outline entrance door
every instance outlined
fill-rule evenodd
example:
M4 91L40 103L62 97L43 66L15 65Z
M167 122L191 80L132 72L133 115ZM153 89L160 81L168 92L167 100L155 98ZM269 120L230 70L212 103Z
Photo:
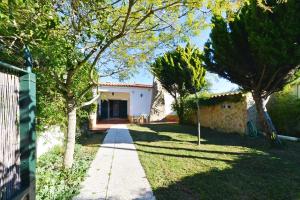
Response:
M101 103L101 111L100 109L101 115L101 119L107 119L108 117L108 101L106 100L102 100Z
M120 101L119 104L120 102L119 106L120 104L119 109L120 107L120 118L127 118L128 117L127 114L127 101Z
M112 117L117 118L121 117L120 116L120 112L119 108L120 106L119 105L119 101L113 101L112 112Z
M110 100L109 103L109 109L110 117L113 118L127 118L127 101L121 100Z

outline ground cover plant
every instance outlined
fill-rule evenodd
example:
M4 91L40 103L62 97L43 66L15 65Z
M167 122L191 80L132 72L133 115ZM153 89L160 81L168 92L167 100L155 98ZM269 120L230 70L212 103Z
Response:
M104 133L94 134L90 136L80 138L80 143L76 144L75 149L75 160L74 164L71 169L63 169L63 151L62 147L56 147L52 150L39 158L37 164L37 189L36 198L43 200L68 200L75 196L79 192L80 188L80 183L83 181L89 167L96 154L97 151L105 135Z
M270 149L268 144L264 138L260 138L252 139L235 134L218 133L209 129L202 128L202 138L201 145L197 147L197 135L195 127L173 124L154 124L156 125L130 126L130 131L139 155L140 160L144 168L155 195L158 200L167 199L228 199L232 200L237 199L300 199L300 143L288 143L285 150Z
M270 100L267 105L270 115L273 121L275 126L278 130L280 135L287 135L291 136L300 137L300 100L297 96L293 94L291 85L288 85L281 91L274 94Z

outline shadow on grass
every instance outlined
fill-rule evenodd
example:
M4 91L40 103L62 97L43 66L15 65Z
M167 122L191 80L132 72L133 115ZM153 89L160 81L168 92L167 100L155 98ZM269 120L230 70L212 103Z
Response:
M201 127L201 134L202 144L209 144L227 146L239 146L255 148L261 150L269 147L269 143L263 137L251 138L244 136L239 135L241 134L235 133L223 133L218 131L203 127ZM197 135L197 127L189 125L169 124L146 124L141 126L149 129L153 132L145 132L137 131L141 134L145 134L145 137L138 137L138 141L147 141L147 142L163 140L167 141L190 142L197 144L197 138L194 138L194 140L180 139L175 139L171 137L165 135L161 135L160 133L167 132L192 135ZM130 132L135 132L135 129Z
M159 166L165 166L169 172L186 166L198 164L204 167L208 170L201 173L195 169L194 174L190 171L189 175L177 180L173 177L174 180L164 187L153 188L154 193L158 200L168 199L183 199L187 200L191 199L239 199L250 200L254 199L295 200L300 199L300 143L288 143L288 147L283 150L270 149L269 145L264 138L249 138L235 134L219 133L210 129L202 128L202 132L203 146L199 149L190 145L191 141L196 143L196 137L184 137L183 134L196 135L196 128L192 126L185 126L169 124L142 125L142 127L150 129L152 131L134 129L130 131L139 152L146 153L144 159L156 159L165 163ZM224 148L219 146L228 146L228 148L243 147L250 148L243 152L238 149L234 152L224 150ZM217 161L226 162L230 166L221 170L218 165ZM215 150L206 148L206 145L214 145ZM157 168L152 170L156 172L165 170ZM228 161L225 156L234 156ZM158 158L150 155L159 155L164 157ZM173 164L176 163L176 169L172 169ZM171 158L177 160L170 163ZM170 140L173 143L163 143ZM212 158L207 154L213 154ZM163 133L168 131L168 135ZM178 163L182 163L181 167ZM161 177L154 177L161 179Z
M293 200L300 199L300 171L295 162L281 158L282 159L272 158L271 156L253 155L250 157L243 157L236 160L231 164L231 168L223 170L213 169L204 173L197 173L191 176L186 177L176 182L171 184L166 187L156 188L154 193L158 200L167 199L186 199L184 200L193 199L228 199L232 200L237 199L243 199L248 200L252 199Z
M232 162L232 161L227 159L213 158L203 156L199 156L183 154L179 154L173 153L175 154L170 153L166 153L154 151L145 150L137 149L124 148L114 147L104 146L100 148L103 148L116 149L130 151L136 151L145 153L150 154L162 156L172 157L179 158L185 158L198 159L214 161ZM225 151L224 153L226 153ZM246 154L245 155L246 157Z
M160 130L158 128L157 130L153 129L156 126L150 125L142 125L142 127L150 128L152 130L150 131L145 131L147 132L142 131L130 130L130 133L133 134L139 134L138 141L143 142L148 142L165 141L178 141L169 136L159 134ZM153 126L153 128L151 127Z
M96 146L100 147L104 138L105 138L106 134L106 132L102 131L102 132L100 131L96 132L91 133L93 134L85 135L81 135L75 139L77 143L82 145L83 146L95 147Z
M238 152L233 152L219 151L207 150L203 149L199 149L193 148L195 149L189 148L174 147L162 146L163 145L158 146L150 145L137 142L136 143L137 145L145 147L153 148L166 149L178 151L185 151L192 152L213 153L220 154L237 155L246 155L246 153Z

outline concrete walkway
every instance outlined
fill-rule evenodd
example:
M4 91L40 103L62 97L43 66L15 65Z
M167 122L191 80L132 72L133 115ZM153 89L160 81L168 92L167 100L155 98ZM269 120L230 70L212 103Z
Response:
M155 199L150 185L147 179L144 171L138 158L138 155L126 125L114 125L109 130L93 162L92 163L85 181L82 183L82 187L78 196L73 199L75 200L139 200L153 200Z

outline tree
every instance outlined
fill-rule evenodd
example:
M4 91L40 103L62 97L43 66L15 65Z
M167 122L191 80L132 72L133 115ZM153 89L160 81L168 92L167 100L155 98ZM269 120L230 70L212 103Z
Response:
M169 52L158 58L156 60L151 66L151 70L153 74L157 77L160 82L165 90L174 98L174 107L176 111L179 118L179 122L183 124L184 116L184 100L188 95L192 93L196 95L197 110L198 124L198 144L200 144L200 120L199 105L197 92L204 88L206 83L205 78L205 74L206 70L202 66L201 54L198 49L193 48L188 45L184 48L179 46L173 51Z
M80 103L79 99L83 99L84 95L99 83L92 77L94 73L93 68L98 66L100 76L110 76L114 74L129 70L139 62L146 61L148 57L153 51L159 42L168 41L172 39L169 35L159 34L156 33L169 29L169 25L165 23L161 23L162 19L174 20L179 17L179 8L182 4L182 1L160 2L148 2L131 0L127 1L122 1L118 0L114 2L89 0L84 2L74 1L63 1L57 2L57 11L60 17L60 33L63 33L64 37L67 41L72 41L70 49L74 49L66 53L65 70L59 72L55 70L52 71L53 77L59 85L66 100L67 105L68 123L67 140L64 161L65 168L69 168L72 166L75 140L76 110L82 105L88 105L85 103ZM90 82L78 95L75 95L76 88L72 86L74 82L79 75L79 71L84 68L90 70L91 77ZM83 52L80 56L75 55L77 51ZM109 68L110 64L114 66ZM88 103L92 103L91 99Z
M38 49L40 44L45 45L49 39L48 45L56 44L56 40L62 42L63 49L56 45L62 53L58 58L54 57L47 60L54 60L50 68L47 63L40 66L47 66L46 70L56 82L61 93L67 104L68 127L64 160L64 164L66 168L72 167L75 139L76 110L83 105L91 104L94 99L85 103L82 102L88 92L98 84L94 77L96 67L101 76L110 76L121 73L125 74L133 68L147 61L154 53L154 49L164 48L175 40L181 41L187 35L194 34L203 24L208 13L215 8L219 11L224 7L228 8L233 3L226 3L222 0L218 1L184 1L180 0L162 1L120 0L111 1L101 0L74 1L70 0L48 1L44 0L34 1L27 0L21 10L15 9L12 16L16 19L8 17L2 27L21 27L20 32L14 33L14 29L1 32L0 37L8 48L16 42L6 39L12 36L17 35L22 44L24 40L23 28L29 37L46 29L46 34L38 34L46 37L41 40L32 40L33 36L25 42L33 49ZM89 71L90 75L89 84L79 90L73 85L80 80L80 73L82 69ZM29 18L25 14L23 20L21 16L26 12L26 8L38 8L43 10L45 6L45 12L32 11ZM45 16L36 23L33 17ZM26 26L29 19L33 22L33 26ZM224 6L213 6L219 3ZM10 6L5 4L5 9ZM206 5L207 9L202 10ZM12 14L8 13L6 17Z
M271 11L259 7L256 0L252 0L244 6L234 17L233 21L227 21L220 16L213 16L212 21L214 26L210 35L210 39L205 46L205 66L209 71L214 72L223 77L240 86L246 91L252 92L261 127L273 144L280 144L277 133L267 112L266 107L266 102L271 94L281 89L288 83L293 80L295 71L300 67L300 26L299 22L300 14L300 2L296 0L291 0L280 3L276 1L266 1L265 6L272 8Z
M56 19L54 17L51 1L47 0L40 0L36 1L30 0L23 1L17 0L5 0L0 2L0 60L12 64L16 65L19 67L23 67L24 63L23 56L23 49L25 45L29 45L32 47L38 48L39 42L47 38L49 34L55 27L55 23Z
M193 34L193 30L198 30L203 24L201 19L206 17L206 12L202 12L198 8L203 6L202 2L174 0L170 1L146 1L132 0L100 1L96 0L80 1L74 1L66 0L55 2L53 6L56 14L55 23L56 30L53 34L61 35L70 45L66 49L74 51L65 54L65 70L59 71L55 70L55 68L49 69L64 95L67 105L68 124L67 141L64 159L64 164L66 168L72 167L75 139L76 110L83 105L87 105L93 102L97 97L85 103L81 103L80 99L84 98L88 91L89 91L98 84L93 77L95 73L94 68L97 67L100 78L104 76L110 76L121 73L126 76L127 72L145 62L154 54L155 49L164 47L177 39L180 40L186 35ZM78 93L78 96L74 95L77 88L72 86L77 77L80 76L79 71L84 68L90 71L90 83ZM77 56L78 51L83 53Z

